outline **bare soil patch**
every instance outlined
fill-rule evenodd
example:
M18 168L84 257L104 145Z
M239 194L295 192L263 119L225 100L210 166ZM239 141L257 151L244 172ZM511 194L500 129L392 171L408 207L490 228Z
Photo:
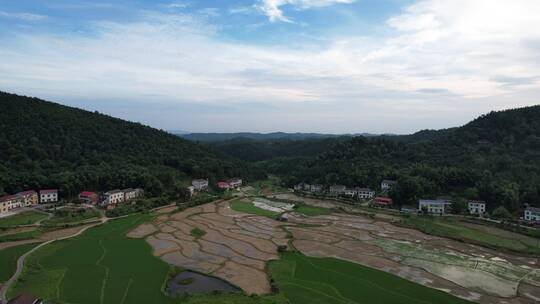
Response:
M317 257L333 257L357 263L391 273L427 286L445 291L466 299L480 303L533 303L535 289L530 286L540 289L540 276L536 277L535 259L526 257L504 254L485 248L438 237L429 236L415 230L397 227L387 222L355 215L335 214L308 218L291 213L289 223L305 224L320 223L318 227L287 227L294 237L293 245L305 255ZM525 285L522 293L519 285Z
M134 230L131 231L126 235L130 238L143 238L147 236L148 235L155 233L158 229L152 224L142 224L134 229Z
M278 259L277 249L278 245L287 245L287 233L280 227L283 223L266 218L241 213L231 210L227 202L220 201L170 214L162 214L152 223L143 224L129 233L130 236L145 237L147 242L152 246L154 254L170 264L216 276L226 280L241 288L248 294L264 294L270 292L270 286L265 270L266 262L273 259ZM192 236L190 231L195 228L202 230L206 233L197 239Z
M278 258L277 249L279 245L288 245L288 233L293 235L293 246L308 256L338 258L388 272L409 280L482 304L532 304L540 298L540 271L536 259L496 251L439 237L430 236L415 230L393 226L391 216L382 218L338 213L334 214L309 217L292 212L287 213L288 222L279 222L270 218L241 213L231 209L227 201L219 201L179 212L160 215L153 223L141 225L129 234L144 238L152 246L155 254L168 263L212 275L224 279L241 288L248 294L264 294L270 292L270 285L265 270L266 262ZM305 199L311 205L324 207L335 206L333 202ZM190 234L193 228L204 230L205 234L196 239ZM279 197L291 199L290 194L280 194Z

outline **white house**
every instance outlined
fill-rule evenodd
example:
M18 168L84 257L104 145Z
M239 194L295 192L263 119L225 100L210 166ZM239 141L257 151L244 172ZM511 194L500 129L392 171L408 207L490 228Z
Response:
M470 201L469 200L468 205L469 214L474 215L480 215L480 216L484 214L486 210L486 203L482 201Z
M134 189L129 188L123 190L124 194L124 200L127 201L137 198L141 197L145 194L144 193L143 189L138 188Z
M323 188L323 186L319 184L314 184L310 186L310 191L313 192L322 192Z
M113 190L105 193L103 195L102 205L108 205L121 203L125 201L125 196L124 191L120 190Z
M358 198L363 199L370 199L374 197L375 193L376 192L368 188L355 188L355 191Z
M342 192L343 195L351 197L354 197L356 194L357 193L355 189L347 188Z
M13 209L21 207L22 201L23 201L21 196L17 195L8 195L0 198L0 214L3 214L8 212L12 210Z
M329 188L330 193L333 194L337 195L344 194L346 189L346 186L342 185L331 185Z
M391 189L396 183L397 185L397 181L391 180L383 180L381 183L381 190L384 191Z
M425 209L430 214L441 215L445 214L451 205L451 202L448 200L439 199L435 200L430 200L422 199L420 200L419 201L419 210L422 210L421 211Z
M231 188L237 188L241 186L242 184L242 179L238 178L233 178L229 180L228 183L229 184Z
M527 221L536 222L540 222L540 208L530 207L529 207L525 209L524 214L524 219Z
M193 186L195 191L203 191L207 189L208 187L208 180L206 179L196 179L192 181L192 186Z
M44 190L40 190L40 203L48 203L57 202L58 200L58 190L56 189L48 189Z

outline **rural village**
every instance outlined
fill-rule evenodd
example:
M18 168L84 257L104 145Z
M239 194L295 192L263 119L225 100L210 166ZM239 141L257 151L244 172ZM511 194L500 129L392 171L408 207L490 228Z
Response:
M340 185L325 186L316 184L300 183L288 189L271 180L245 184L241 178L232 178L210 185L208 179L194 179L186 189L189 194L187 201L164 205L155 209L156 217L150 222L144 223L127 233L128 238L143 239L153 248L153 254L168 264L194 271L180 272L168 283L168 295L190 294L190 285L178 284L183 280L208 280L212 277L221 278L206 287L228 293L267 294L279 288L267 279L265 265L294 248L306 255L315 257L332 256L394 274L425 286L442 290L458 297L480 303L531 303L540 298L540 271L537 259L515 255L531 250L540 252L540 242L502 229L501 221L487 218L486 203L479 201L468 201L467 216L453 214L452 201L448 199L420 199L417 206L404 206L397 210L388 194L399 181L383 180L378 190ZM68 200L60 198L58 189L30 190L0 198L0 227L9 232L0 232L0 249L26 244L30 245L75 236L87 229L115 219L104 217L103 211L111 211L120 206L134 204L145 196L143 188L104 191L103 193L84 191L74 198ZM94 214L95 218L53 228L68 231L46 239L42 235L35 238L10 238L31 227L53 229L40 223L56 217L56 213L40 206L54 206L54 211L79 206L104 210ZM446 235L421 227L443 225L447 215L454 222L485 234L511 234L526 245L523 249L509 249L505 244L479 243L479 239L465 239L465 244L457 243L451 239L461 240L458 235ZM40 299L26 292L15 294L26 283L16 283L19 275L24 275L23 267L18 265L15 274L2 288L2 300L11 294L9 304L42 303ZM534 208L525 208L523 217L515 222L530 226L540 223L540 211ZM4 226L1 222L35 213L50 214L34 223L29 222ZM195 201L208 193L214 193L213 198L199 203ZM462 281L464 273L477 279ZM500 253L483 247L504 249ZM454 275L442 266L454 268ZM469 263L476 263L475 269L469 269ZM114 221L121 221L127 214ZM211 277L201 277L205 273Z

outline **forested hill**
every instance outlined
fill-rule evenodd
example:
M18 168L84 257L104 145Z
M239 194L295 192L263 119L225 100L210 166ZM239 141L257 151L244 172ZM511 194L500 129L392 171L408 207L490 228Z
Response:
M219 142L233 140L255 140L259 141L274 140L296 140L317 139L338 137L339 135L330 134L308 133L286 133L282 132L266 133L242 132L237 133L199 133L177 134L181 137L192 141L209 142Z
M0 92L0 192L11 193L25 189L37 189L47 187L59 187L64 195L73 195L84 189L93 190L104 190L123 187L143 187L156 195L171 189L192 177L202 177L219 178L254 174L247 167L239 162L223 159L212 152L210 148L180 138L174 135L139 124L42 100Z
M526 203L540 207L540 106L529 107L486 114L461 127L436 131L428 130L404 136L355 137L307 141L303 143L313 153L304 153L299 147L301 143L271 142L251 151L263 150L257 155L250 155L248 160L255 160L268 172L281 175L289 185L302 181L329 185L337 183L353 186L369 186L377 190L382 179L399 179L399 185L392 195L397 202L403 204L413 204L420 198L444 196L486 200L490 209L502 204L513 212L518 210ZM231 155L235 145L222 144L214 146L220 150Z

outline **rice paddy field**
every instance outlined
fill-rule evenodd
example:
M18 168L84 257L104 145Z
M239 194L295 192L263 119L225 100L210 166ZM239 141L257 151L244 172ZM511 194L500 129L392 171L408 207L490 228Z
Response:
M28 244L17 246L11 247L6 249L0 250L0 284L8 280L14 273L16 269L16 265L17 259L25 253L30 250L38 244Z
M90 229L75 238L55 242L39 249L27 258L22 275L8 293L9 298L24 292L47 299L52 302L85 304L158 303L228 303L232 304L339 303L419 303L457 304L464 303L533 303L538 294L540 273L531 259L491 251L399 227L371 218L341 213L333 213L328 209L302 204L292 211L288 222L280 222L261 214L269 211L255 206L250 199L222 200L179 211L174 208L158 214L139 214L111 221ZM166 284L179 267L223 279L247 292L242 294L183 295L175 299L167 295ZM0 250L0 282L13 274L16 259L35 244ZM289 249L282 253L278 247L288 243Z
M415 228L425 233L440 236L461 240L493 248L500 248L516 252L538 255L540 255L540 238L535 238L515 233L510 232L493 227L464 223L456 219L452 219L429 217L420 217L415 216L403 219L402 224L407 227Z
M127 238L126 233L134 227L151 219L152 215L136 215L119 219L91 229L76 238L56 242L41 248L28 257L22 275L8 293L8 299L24 292L47 299L53 302L90 304L103 303L119 304L124 303L215 303L234 304L238 303L259 304L285 303L280 295L260 297L250 297L243 295L214 295L194 296L187 299L178 299L167 296L164 289L172 267L152 255L150 246L142 239ZM0 272L8 278L14 269L14 259L31 248L34 244L10 248L0 251L1 262L10 261L9 263L0 263Z
M332 258L314 258L305 256L297 252L285 252L279 261L271 262L269 268L272 276L283 294L291 303L300 304L312 304L316 303L333 304L348 303L421 304L428 303L451 304L471 303L437 290L428 288L387 273L349 262Z

